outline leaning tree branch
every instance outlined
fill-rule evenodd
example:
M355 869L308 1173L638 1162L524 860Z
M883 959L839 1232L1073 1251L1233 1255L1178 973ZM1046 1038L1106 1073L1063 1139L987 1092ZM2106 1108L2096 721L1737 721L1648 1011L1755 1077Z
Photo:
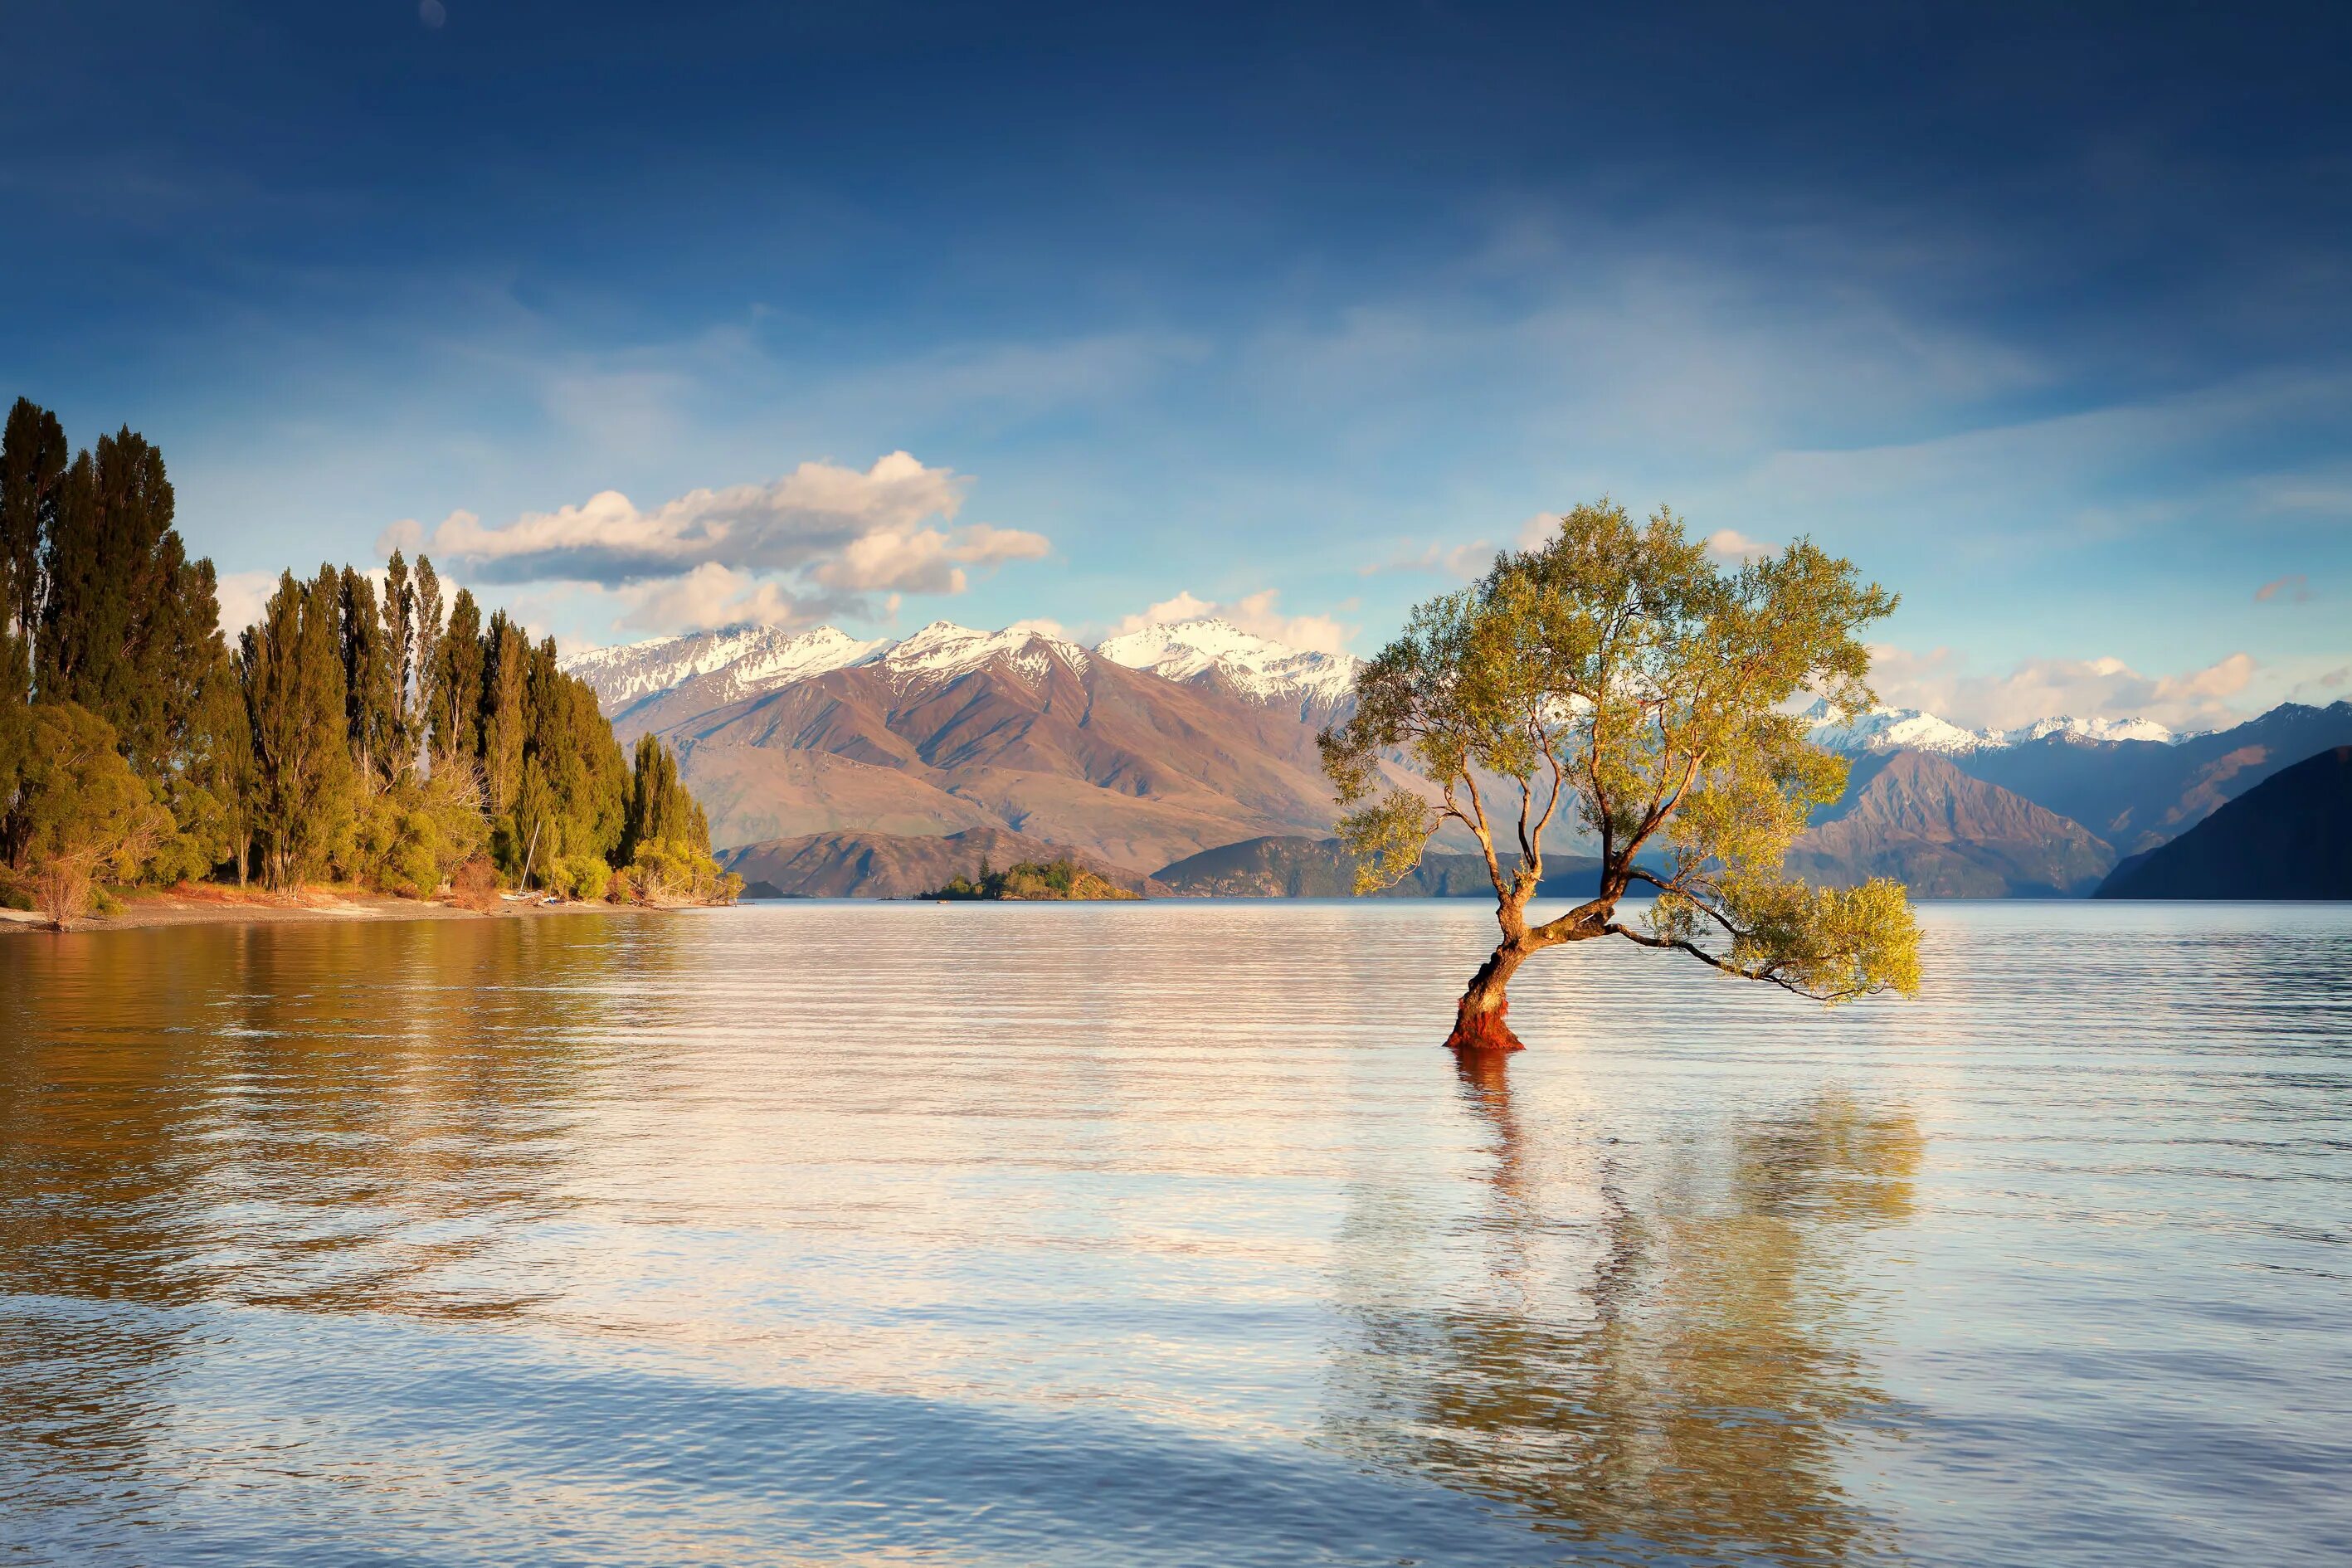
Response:
M1745 968L1685 940L1653 937L1612 921L1603 928L1604 933L1622 936L1635 943L1654 949L1681 951L1733 977L1766 982L1809 999L1828 1002L1841 1001L1868 994L1865 987L1849 986L1825 993L1815 992L1778 972L1778 965L1767 964L1754 969Z

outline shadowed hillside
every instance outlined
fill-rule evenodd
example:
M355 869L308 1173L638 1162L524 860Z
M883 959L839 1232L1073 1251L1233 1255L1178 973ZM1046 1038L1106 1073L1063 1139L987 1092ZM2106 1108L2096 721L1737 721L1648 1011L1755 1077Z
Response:
M2284 770L2221 808L2189 832L2154 851L2124 863L2097 890L2098 897L2133 899L2352 900L2352 746L2337 746Z

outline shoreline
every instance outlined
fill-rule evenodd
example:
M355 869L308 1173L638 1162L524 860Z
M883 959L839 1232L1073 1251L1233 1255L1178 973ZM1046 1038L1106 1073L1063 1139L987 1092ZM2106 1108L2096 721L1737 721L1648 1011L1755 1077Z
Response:
M34 935L75 935L110 931L205 925L319 923L350 921L489 920L653 911L720 906L583 902L502 901L495 908L479 911L449 902L407 899L347 888L314 888L284 896L227 889L182 887L160 891L142 891L126 898L115 914L84 916L61 933L38 913L0 908L0 937L17 932Z

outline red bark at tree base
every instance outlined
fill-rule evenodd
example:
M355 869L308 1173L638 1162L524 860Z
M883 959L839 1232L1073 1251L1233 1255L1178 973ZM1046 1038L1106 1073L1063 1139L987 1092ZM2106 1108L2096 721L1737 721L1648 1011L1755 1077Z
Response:
M1507 1002L1489 1009L1475 1009L1465 1004L1458 1009L1456 1023L1445 1041L1444 1047L1460 1054L1500 1055L1523 1050L1525 1047L1507 1026L1505 1016L1508 1008Z

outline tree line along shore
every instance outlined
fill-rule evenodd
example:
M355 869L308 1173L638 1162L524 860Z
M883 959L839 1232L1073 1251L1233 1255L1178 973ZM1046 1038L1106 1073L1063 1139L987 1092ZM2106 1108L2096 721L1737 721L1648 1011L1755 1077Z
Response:
M324 883L381 895L494 909L508 888L578 900L665 904L729 901L741 884L712 860L704 811L679 782L676 756L650 736L625 756L588 686L559 669L552 638L533 643L509 616L443 583L429 559L393 555L383 575L325 563L308 580L284 572L259 618L232 643L222 634L213 563L189 557L173 524L173 494L160 450L127 427L74 453L56 416L19 397L0 433L0 902L64 926L137 889L257 887L290 900Z

